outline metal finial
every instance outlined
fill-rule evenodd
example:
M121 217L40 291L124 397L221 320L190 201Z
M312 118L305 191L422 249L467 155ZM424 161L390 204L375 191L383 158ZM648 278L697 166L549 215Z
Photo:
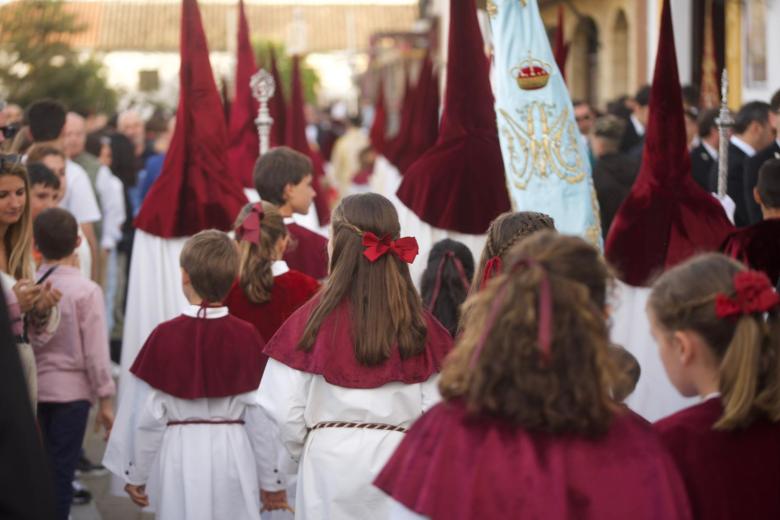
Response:
M258 115L254 122L257 127L259 139L259 152L261 156L266 153L270 147L270 132L273 121L268 106L269 100L273 97L276 87L273 75L264 69L261 69L250 78L250 86L253 96L259 103Z
M716 121L719 131L719 155L717 185L718 195L721 199L726 196L728 181L728 161L729 129L734 123L734 121L728 107L728 100L729 84L727 71L724 67L721 80L721 102L719 115Z

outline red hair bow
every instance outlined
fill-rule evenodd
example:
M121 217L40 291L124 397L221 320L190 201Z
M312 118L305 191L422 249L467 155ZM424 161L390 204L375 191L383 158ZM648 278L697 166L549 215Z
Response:
M721 293L716 296L715 307L716 314L719 319L767 312L780 305L780 296L774 289L767 275L763 272L751 271L738 272L734 277L735 296L731 297Z
M481 290L486 286L488 281L498 275L502 272L503 264L501 257L497 256L492 257L486 262L479 288Z
M419 248L416 239L412 237L404 237L396 240L392 240L389 234L384 235L381 239L371 232L364 232L362 245L366 248L363 254L370 262L375 262L381 257L389 252L393 254L404 262L411 264L417 256Z
M261 223L264 217L264 212L261 203L256 203L251 206L250 211L241 224L236 229L235 233L236 239L250 242L259 246L261 231Z

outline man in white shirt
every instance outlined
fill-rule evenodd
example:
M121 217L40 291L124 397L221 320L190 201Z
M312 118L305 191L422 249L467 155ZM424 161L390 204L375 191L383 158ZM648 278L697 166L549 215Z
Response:
M717 188L715 179L719 154L719 130L716 121L719 113L718 109L707 109L701 113L698 120L699 136L699 145L692 149L691 153L692 173L695 181L703 188L709 192L715 192Z
M97 240L93 224L101 220L101 213L93 190L86 172L79 165L67 159L65 169L66 185L65 192L59 204L72 213L78 222L89 245L92 258L99 258ZM65 123L66 111L62 104L53 100L45 99L34 102L27 110L26 119L28 121L30 134L35 144L42 145L48 145L63 150L63 131ZM93 279L97 280L99 272L97 262L92 262L91 274Z
M773 159L780 159L780 138L778 138L778 132L780 132L780 89L772 97L770 103L770 110L768 116L768 121L775 137L766 147L756 147L757 153L746 161L745 166L745 176L744 195L746 200L748 212L748 216L750 224L755 224L761 221L763 217L761 209L754 199L752 192L758 181L758 173L762 165L767 161Z

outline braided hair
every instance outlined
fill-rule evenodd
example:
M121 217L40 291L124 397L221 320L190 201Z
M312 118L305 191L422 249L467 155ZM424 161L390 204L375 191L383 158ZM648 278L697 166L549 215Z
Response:
M490 225L487 235L487 240L480 259L478 267L475 271L470 292L474 293L478 291L485 272L486 265L491 258L500 258L503 262L508 251L523 239L541 230L556 230L553 218L543 213L533 212L507 212L498 216Z

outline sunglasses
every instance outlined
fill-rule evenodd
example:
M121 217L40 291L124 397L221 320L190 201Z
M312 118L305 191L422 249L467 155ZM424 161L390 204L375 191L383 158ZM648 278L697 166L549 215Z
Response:
M10 124L12 125L0 126L0 132L2 132L4 139L8 140L13 139L20 129L20 126L16 124Z

